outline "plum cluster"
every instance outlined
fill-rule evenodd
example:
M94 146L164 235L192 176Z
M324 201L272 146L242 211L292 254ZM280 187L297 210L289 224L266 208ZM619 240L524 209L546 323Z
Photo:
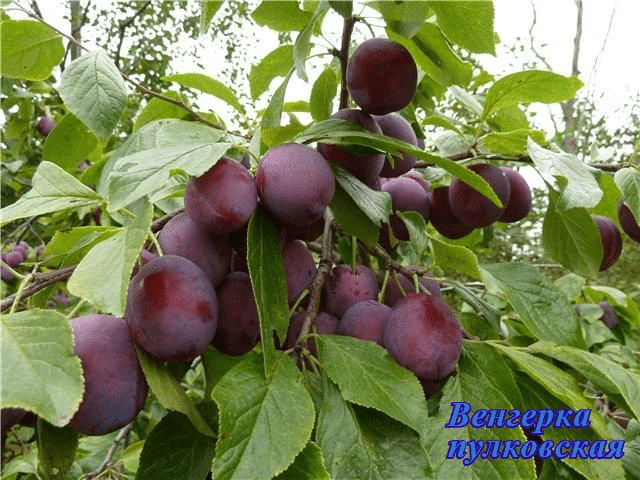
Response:
M12 246L11 250L7 253L1 253L2 261L6 263L10 267L14 269L20 266L25 261L28 256L30 247L26 241L22 240ZM0 272L1 277L5 282L9 282L13 280L13 274L7 270L3 269Z

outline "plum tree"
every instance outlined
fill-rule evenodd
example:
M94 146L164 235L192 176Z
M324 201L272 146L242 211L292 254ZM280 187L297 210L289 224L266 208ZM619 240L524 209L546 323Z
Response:
M200 177L191 178L185 187L184 200L186 212L192 220L202 228L216 235L228 234L241 228L246 224L257 207L258 199L255 181L246 168L233 160L223 157L212 167Z
M499 207L486 197L476 190L457 178L452 181L449 190L449 201L452 211L461 223L473 228L481 228L490 225L499 219L508 203L510 195L509 181L505 173L500 168L490 164L481 163L472 165L469 168L484 179L491 186L502 203L503 207Z
M84 394L81 404L69 423L69 427L86 435L102 435L116 430L130 423L143 408L148 390L147 384L139 362L129 330L124 320L112 316L100 315L88 315L72 319L71 324L75 339L75 354L80 358L84 377Z
M420 184L413 179L405 177L399 177L391 179L382 186L380 190L390 194L392 202L392 207L394 212L401 211L399 212L414 211L420 213L427 222L430 216L430 207L428 194ZM409 240L409 232L403 220L394 213L390 218L389 221L393 234L400 240Z
M617 315L615 311L609 302L603 300L598 303L598 307L599 305L603 311L603 316L599 319L610 329L615 327L617 323Z
M130 282L128 290L125 318L133 338L145 351L162 361L183 362L191 361L201 354L213 339L217 327L218 307L216 294L210 281L203 271L194 263L183 257L172 255L164 255L143 266Z
M384 135L401 140L417 147L417 138L411 126L407 120L398 113L393 112L386 115L372 117L380 127ZM386 159L382 168L380 175L384 177L397 177L411 170L416 162L416 157L405 152L398 156L393 156L394 163L393 167L388 159Z
M390 307L395 306L399 300L403 297L402 293L395 282L390 277L389 279L386 288L384 299L384 304ZM442 295L439 284L436 280L423 277L419 277L419 283L423 286L433 295L441 298ZM415 286L411 280L402 273L397 273L398 280L406 294L415 293Z
M443 186L434 189L429 193L430 213L430 221L434 228L443 236L450 239L459 239L469 234L474 228L464 224L453 214L449 198L449 187Z
M197 265L207 276L215 288L230 270L231 256L231 249L229 237L225 235L217 236L199 227L184 211L177 215L168 222L159 233L158 240L163 253L170 255L177 255L188 259Z
M435 382L443 378L452 372L459 358L462 344L462 332L458 320L448 305L438 298L424 293L413 293L404 297L393 307L386 324L384 332L384 344L390 354L398 363L416 374L420 379Z
M600 271L604 271L611 267L620 257L622 250L622 238L620 232L614 222L610 219L606 217L597 215L593 215L592 218L598 228L603 248L603 256L600 267Z
M346 81L349 92L356 103L365 112L376 115L384 115L401 110L409 104L415 95L417 86L417 66L410 53L403 45L385 38L374 38L362 42L356 49L348 61L346 75Z
M51 118L47 116L42 116L39 120L37 124L37 129L40 134L46 137L55 126L55 121Z
M620 225L625 233L632 239L640 243L640 224L636 220L628 206L621 201L618 206L618 214Z
M335 145L323 143L318 143L317 150L328 161L336 163L352 174L368 186L374 188L385 161L384 155L380 153L364 154L358 154L344 149ZM345 108L340 110L332 115L331 118L340 119L360 126L371 133L378 134L382 134L382 130L372 116L360 110L356 109Z
M297 240L289 240L285 242L282 252L285 276L287 283L289 305L293 305L297 299L305 289L310 287L317 272L317 267L309 251L301 241Z
M530 213L532 205L532 195L530 187L522 175L515 170L507 167L500 167L506 176L509 183L509 189L510 193L508 202L503 213L497 221L508 223L514 223L524 218Z
M270 149L263 157L259 165L256 177L257 188L260 198L269 212L279 220L287 224L298 225L305 225L317 221L323 214L326 207L333 198L335 191L335 181L330 168L323 157L315 150L305 145L293 143L289 143Z
M338 334L375 342L384 347L383 338L384 327L387 319L392 309L386 305L381 304L374 300L366 300L351 305L345 312L338 324Z
M323 286L324 302L324 310L329 313L340 319L348 308L352 305L361 301L370 300L374 300L378 297L379 289L375 273L370 269L363 265L357 265L354 272L350 266L344 264L340 264L333 267L330 273L327 277Z
M220 351L228 355L235 356L242 355L250 351L258 342L260 338L260 329L257 308L249 275L244 272L230 272L223 280L216 290L218 306L218 319L216 332L211 344Z

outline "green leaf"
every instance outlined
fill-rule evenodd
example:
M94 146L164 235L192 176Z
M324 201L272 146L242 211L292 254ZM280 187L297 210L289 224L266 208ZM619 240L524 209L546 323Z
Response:
M574 310L567 298L562 292L530 265L512 262L513 263L483 265L482 271L486 283L495 287L502 291L522 321L538 339L553 342L560 345L568 345L580 348L585 348L579 324Z
M491 128L500 132L510 132L514 130L521 129L528 130L530 127L527 116L521 107L516 104L503 108L492 114L486 119L487 123ZM480 108L479 116L482 112L482 106ZM540 143L544 142L544 137L540 142Z
M201 143L186 145L182 144L146 150L120 157L114 165L109 180L109 194L110 206L109 211L116 211L153 192L166 185L167 180L173 170L182 169L189 175L200 176L213 166L226 152L232 145L228 143Z
M344 18L348 19L352 14L353 2L350 0L329 0L329 3L332 9L333 9L338 13Z
M37 423L37 440L39 464L39 470L44 474L44 478L53 480L64 479L74 463L78 441L78 433L68 428L61 428L54 426L39 417Z
M434 258L434 262L444 269L457 271L476 279L480 279L481 275L477 257L471 250L461 245L453 245L440 240L434 237L430 237L431 245Z
M552 152L541 147L530 138L528 142L528 152L535 166L546 182L555 187L556 192L561 193L558 203L558 207L563 210L567 210L578 207L590 208L596 206L602 198L603 193L589 167L580 161L575 155L564 153Z
M330 480L329 474L325 469L323 456L319 446L311 440L304 449L300 452L291 466L284 472L276 477L275 480Z
M325 458L325 463L332 477L338 479L373 479L377 480L390 479L426 478L429 470L428 461L424 450L420 447L418 435L409 428L376 411L352 405L343 399L337 386L325 379L321 402L318 408L318 422L316 436Z
M405 0L392 2L386 1L381 1L373 2L371 6L380 12L387 26L394 32L405 37L412 37L418 32L429 15L429 7L426 1L409 1Z
M594 402L584 396L583 389L575 377L562 369L545 360L516 348L502 345L498 343L490 342L493 347L507 356L525 373L532 379L538 383L540 387L576 411L582 409L591 410L591 428L603 438L610 438L606 422L594 407Z
M374 343L346 336L330 335L322 335L317 338L319 350L319 358L329 378L339 386L343 397L353 403L378 410L419 432L423 431L424 422L427 416L427 407L423 391L416 377L409 371L397 364L385 349Z
M315 415L313 403L301 380L301 374L290 357L284 354L278 361L272 374L266 379L262 362L259 356L249 357L231 369L214 388L213 396L220 409L219 438L212 470L215 479L227 479L270 478L282 472L293 463L296 457L308 443L314 424Z
M199 32L201 34L205 33L208 29L213 18L216 13L223 4L223 0L201 0L202 7L200 19Z
M631 211L636 219L640 219L640 170L630 167L617 171L614 177L616 184L622 193L624 201Z
M286 143L290 142L300 133L305 130L306 126L295 124L289 124L291 125L263 129L261 138L264 144L269 148L271 148Z
M67 318L52 310L34 309L17 313L2 315L0 319L1 388L0 395L2 408L21 408L32 412L57 427L66 425L78 409L84 393L82 368L79 357L74 354L72 328Z
M289 324L289 312L287 290L287 284L285 276L278 230L262 211L258 211L252 217L249 223L247 238L248 246L247 258L250 276L259 316L265 371L268 375L272 371L277 361L274 342L272 341L274 329L280 339L285 339Z
M304 28L297 37L293 49L293 55L295 68L299 78L305 82L309 81L306 72L305 63L311 49L310 41L312 33L319 19L321 19L330 7L326 1L320 1L311 18Z
M66 106L86 125L101 138L108 138L117 124L127 105L127 89L121 74L113 62L103 50L85 53L69 64L62 75L59 93Z
M495 15L493 1L479 0L481 1L429 1L428 4L436 13L438 26L450 41L461 46L470 52L495 54L494 15Z
M275 77L285 77L294 66L293 53L293 45L281 45L264 57L259 64L252 67L248 76L252 99L255 100L263 94L268 89L271 82Z
M520 407L522 400L511 372L502 358L485 345L466 341L458 364L458 374L448 380L442 391L443 395L437 415L428 418L425 446L431 460L436 479L474 478L479 479L536 479L533 460L513 459L501 459L494 461L479 459L467 467L460 459L446 459L450 441L458 440L471 441L502 441L513 440L524 442L526 438L520 429L504 428L473 428L469 425L459 428L442 428L449 422L452 411L451 402L468 402L476 412L481 409L502 409L509 410Z
M17 219L50 213L71 208L86 207L94 207L102 204L105 200L93 190L87 187L61 168L50 162L43 161L39 164L31 182L33 188L14 203L0 210L0 224L4 224Z
M428 246L428 238L426 234L427 230L425 218L420 213L413 211L398 212L395 213L402 219L406 226L409 233L411 247L415 251L417 258L421 258L426 251Z
M523 155L526 151L528 138L530 137L536 142L543 143L545 140L544 132L540 130L519 129L508 132L496 132L488 133L478 140L483 147L492 152L510 155Z
M616 184L613 176L606 172L600 172L596 174L598 178L598 184L603 193L602 198L598 204L591 211L591 215L599 215L608 217L617 223L619 223L618 214L618 205L621 198L621 193Z
M215 451L216 438L201 434L181 412L168 412L146 437L135 479L140 480L202 480L210 470ZM214 402L207 402L196 405L197 409L213 430L217 430L217 409Z
M330 117L333 111L333 101L336 95L338 86L338 77L333 69L329 64L325 69L318 77L312 88L309 102L310 110L313 120L318 121L324 120Z
M266 26L273 30L281 32L296 31L300 31L304 29L312 17L312 13L300 9L297 1L263 0L251 15L256 24L262 26Z
M226 373L229 370L249 355L257 355L254 350L246 354L238 356L233 356L227 355L219 351L212 346L208 346L205 351L201 354L201 359L204 370L206 383L205 388L205 400L211 399L211 393L214 387Z
M47 259L47 264L59 267L64 267L77 264L94 246L111 237L121 231L121 228L108 226L90 226L86 227L78 227L67 230L57 230L43 253L43 257Z
M185 73L183 74L174 74L163 77L162 80L174 82L186 88L193 88L213 96L222 100L233 107L239 112L243 114L245 113L244 109L231 89L221 82L201 73Z
M446 281L451 285L458 295L477 312L485 318L493 328L496 333L501 331L500 323L501 311L496 307L492 305L477 294L467 286L460 282L452 280Z
M563 102L574 97L578 89L582 87L583 83L575 77L565 77L555 73L536 70L529 70L508 75L495 82L487 92L484 107L482 118L486 119L490 114L510 105L525 103L539 102L547 104Z
M5 77L36 81L45 80L51 76L53 70L62 60L65 51L61 36L47 26L37 21L25 20L4 20L0 25L0 42L3 46L0 50L0 73Z
M72 114L67 114L53 129L46 138L42 152L42 156L43 160L50 161L68 171L75 169L81 161L85 160L94 149L98 143L97 137L79 120Z
M148 102L139 112L134 123L133 128L134 132L146 125L156 120L171 118L180 119L188 119L190 114L182 108L159 98L151 98ZM171 91L165 91L162 96L176 100L179 100L186 104L188 103L186 97L179 92Z
M167 368L167 366L154 357L148 354L135 344L136 352L148 384L151 391L155 396L160 404L167 409L185 414L198 432L212 438L215 435L212 429L182 388L180 384Z
M557 195L549 191L549 204L543 221L542 242L545 252L552 258L573 272L585 277L595 277L599 271L603 253L603 249L599 231L586 208L575 208L568 210L559 210L556 206Z
M263 115L261 122L261 126L263 130L266 129L280 126L281 122L282 111L285 93L289 82L294 70L295 69L291 69L273 95Z

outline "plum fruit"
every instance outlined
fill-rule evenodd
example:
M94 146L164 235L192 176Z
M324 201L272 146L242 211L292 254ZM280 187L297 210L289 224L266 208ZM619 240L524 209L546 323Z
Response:
M425 180L420 172L415 170L411 170L401 175L403 177L410 178L414 180L429 194L431 187L431 183Z
M597 304L603 309L603 314L600 319L609 329L613 328L617 323L617 315L615 311L609 302L605 301L602 301Z
M226 235L245 226L256 209L258 201L257 191L254 179L244 166L230 159L223 157L212 167L200 177L191 178L185 187L184 200L186 212L192 220L202 228L215 235Z
M409 104L415 95L417 87L417 66L410 53L403 45L385 38L374 38L365 41L358 46L348 61L346 75L346 81L349 92L353 99L364 112L377 115L384 115L401 110Z
M482 194L457 178L452 181L449 190L449 200L452 211L461 223L473 228L481 228L490 225L499 219L509 201L510 193L510 186L506 174L498 167L488 164L475 164L468 168L484 179L492 188L504 206L499 207Z
M339 322L337 318L332 315L321 311L316 315L316 332L319 334L327 334L332 335L338 333L338 328ZM300 314L294 314L291 320L284 345L285 350L293 347L299 338L304 322L305 313ZM315 346L315 342L308 341L306 345L312 355L317 357L317 350Z
M380 127L384 135L401 140L414 146L417 146L417 138L409 122L403 118L400 114L394 112L386 115L373 117ZM397 177L407 172L412 169L416 162L416 157L407 153L402 153L402 156L394 156L394 166L392 167L388 159L384 162L380 175L384 177Z
M321 218L326 207L333 198L335 191L335 181L331 170L323 156L313 149L305 145L293 143L288 143L275 147L266 152L258 167L256 179L259 196L268 211L279 220L287 224L296 225L303 225L310 224Z
M357 154L334 145L322 143L318 143L317 150L328 161L336 163L367 185L373 189L383 167L385 160L384 154L380 153L362 154ZM359 125L369 132L376 134L382 134L382 130L372 116L360 110L345 108L333 114L331 118L340 119L355 124Z
M430 221L434 228L443 236L450 239L459 239L469 234L474 228L463 224L453 213L449 199L449 187L444 186L433 189L429 194L430 212Z
M620 225L625 233L632 239L640 243L640 226L638 222L634 217L631 211L627 205L620 201L618 208L618 213Z
M532 194L529 186L524 178L520 173L513 169L506 167L500 167L508 179L510 190L509 200L504 211L497 221L508 223L514 223L524 218L530 213L532 205Z
M614 222L609 218L602 216L594 215L592 218L598 228L603 248L603 256L600 267L600 271L604 271L611 267L620 257L622 249L622 238L620 232Z
M250 351L258 343L260 336L260 329L257 308L249 275L244 272L232 272L226 276L216 290L218 306L218 316L217 329L211 345L227 355L236 356L242 355Z
M452 310L440 299L426 293L413 293L404 297L393 307L386 324L384 332L384 344L392 357L401 365L413 372L418 378L432 382L436 382L452 372L460 356L462 343L462 334L460 325Z
M12 268L17 268L24 260L24 256L21 250L13 250L6 254L4 260L7 265Z
M390 307L395 306L399 300L403 297L402 293L392 278L389 278L387 284L384 299L384 304ZM418 280L431 294L437 297L442 297L442 295L439 284L436 280L422 277ZM407 294L416 293L415 286L411 279L400 273L396 273L397 277L406 295Z
M79 408L69 423L69 427L86 435L103 435L125 426L133 420L144 406L148 388L144 375L140 366L129 330L124 320L115 317L103 315L88 315L72 319L71 324L75 339L75 354L80 358L84 377L84 395Z
M285 242L282 252L285 276L287 281L288 299L289 305L293 305L297 299L306 288L310 288L317 271L316 265L309 251L301 241L297 240L290 240Z
M161 361L188 362L200 355L213 339L217 327L218 307L216 294L211 283L203 271L194 263L183 257L172 255L163 255L142 267L129 284L125 318L133 338L145 351Z
M50 132L54 128L55 124L54 120L46 116L40 118L37 124L37 129L40 134L46 137Z
M324 302L324 310L337 318L341 318L346 310L352 305L359 302L367 300L376 300L379 292L377 280L373 271L364 265L357 265L355 273L349 265L341 264L333 267L330 273L327 277L323 286Z
M383 339L384 328L387 318L391 312L391 308L376 301L372 300L366 300L352 305L347 309L338 324L338 334L375 342L381 346L384 346Z
M298 239L309 242L317 239L323 234L324 228L324 219L320 217L320 219L308 225L295 226L291 225L286 227L285 236L286 239Z
M420 184L413 179L405 177L399 177L397 178L392 178L381 187L381 191L389 193L391 197L393 212L399 211L403 212L408 211L415 211L419 213L428 221L430 214L430 207L428 194ZM389 221L393 234L400 240L409 240L409 232L403 220L394 213L390 217Z
M229 237L225 235L217 236L199 227L184 211L171 219L159 233L158 240L163 253L169 255L177 255L188 259L197 265L208 277L214 288L219 284L230 269L231 257L231 249Z

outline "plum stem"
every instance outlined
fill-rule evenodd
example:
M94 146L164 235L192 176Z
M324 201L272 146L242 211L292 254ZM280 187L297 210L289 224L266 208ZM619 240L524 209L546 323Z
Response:
M380 292L378 296L378 303L383 304L384 302L386 290L387 285L391 271L389 268L385 269L382 285L380 289Z
M351 254L351 269L353 274L356 275L357 267L357 249L358 251L357 243L357 239L356 237L352 235L351 238L352 249Z
M24 275L21 282L15 295L15 298L11 306L9 314L13 314L16 310L26 286L31 280L33 276L32 274L29 274L25 276Z

